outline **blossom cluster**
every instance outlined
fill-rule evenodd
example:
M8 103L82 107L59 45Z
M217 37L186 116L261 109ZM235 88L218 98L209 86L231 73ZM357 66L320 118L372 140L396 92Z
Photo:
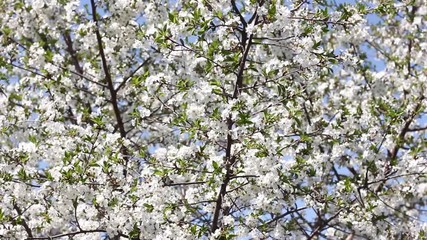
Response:
M427 192L426 117L427 8L422 0L337 3L333 1L230 0L205 1L199 0L117 0L9 0L0 2L0 189L0 239L7 239L196 239L320 239L426 239L425 209Z

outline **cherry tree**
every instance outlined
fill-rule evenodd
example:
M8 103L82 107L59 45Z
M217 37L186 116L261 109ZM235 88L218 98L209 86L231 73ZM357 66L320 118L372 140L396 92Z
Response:
M427 83L427 26L427 7L422 0L337 2L326 0L179 0L175 1L153 0L88 1L68 0L2 0L0 4L0 169L0 239L7 239L293 239L426 239L427 147L426 135L427 125L425 88Z

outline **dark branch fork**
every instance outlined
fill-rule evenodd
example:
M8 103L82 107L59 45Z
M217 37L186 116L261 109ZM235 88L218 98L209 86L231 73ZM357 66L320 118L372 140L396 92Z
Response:
M97 18L97 14L96 9L95 0L91 0L92 19L96 25L95 32L100 55L102 63L102 67L105 75L105 80L107 83L108 88L111 98L114 114L116 118L117 124L121 138L126 138L126 131L119 107L117 96L117 92L114 86L113 82L107 61L104 50L103 44L102 37L99 30L99 22ZM121 152L124 157L125 161L125 167L123 171L125 178L127 174L127 167L129 159L129 153L127 147L122 147Z
M231 133L227 134L226 155L224 161L224 165L226 172L217 197L213 214L213 218L211 228L212 233L216 231L219 227L219 219L222 211L225 216L229 213L222 206L225 196L227 193L227 188L230 181L233 177L233 172L232 167L235 163L237 161L237 157L232 155L231 152L232 145L234 140L233 139ZM236 75L236 82L233 94L230 98L235 99L240 95L243 88L243 76L250 48L252 44L253 35L248 36L248 34L245 30L248 24L242 16L237 6L235 1L231 1L232 6L233 10L240 18L242 22L243 27L243 31L241 31L241 46L243 50L243 55L239 63L239 67L238 71ZM226 121L228 131L232 130L235 123L232 119L230 114ZM258 16L256 11L251 18L250 22L254 20L256 24Z
M28 237L32 238L33 237L32 230L28 225L26 221L22 218L21 217L20 225L23 226L28 236ZM24 212L20 209L18 205L14 202L13 205L13 207L18 214L18 216L22 216Z

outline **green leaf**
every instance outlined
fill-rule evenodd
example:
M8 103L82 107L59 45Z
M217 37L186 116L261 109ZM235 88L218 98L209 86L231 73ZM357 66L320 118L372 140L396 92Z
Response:
M161 176L162 177L166 175L166 172L158 169L155 169L153 173L154 175Z
M133 227L132 231L130 231L129 235L129 239L139 239L140 231L140 230L137 224L135 223Z
M250 116L251 117L249 113L239 113L238 116L238 118L236 122L239 125L250 125L254 123L250 120Z
M48 50L46 50L44 54L44 56L47 62L52 62L53 60L54 53L52 51Z
M179 79L176 85L177 85L178 89L181 91L186 91L190 89L194 84L194 82L193 82L188 79Z
M104 126L105 123L103 121L103 115L98 115L100 116L93 117L92 120L96 125L100 126Z
M221 114L219 110L219 108L215 108L212 113L211 116L212 118L216 120L220 120L221 118Z
M190 232L193 233L191 234L195 236L197 233L197 226L196 225L192 225L190 228Z
M24 181L27 180L28 177L24 169L22 167L18 172L18 177L19 179Z
M351 192L352 188L351 184L351 180L350 178L346 178L344 181L344 188L346 192Z
M216 79L212 79L214 80L210 80L209 83L210 85L220 87L222 86L221 81Z
M118 203L118 199L114 197L115 198L113 198L109 201L108 206L111 207L117 206L119 202Z
M2 30L3 34L6 34L4 35L9 36L10 35L12 31L11 28L7 27L9 26L4 26Z
M213 160L212 165L214 169L214 172L219 173L221 172L221 169L219 165L215 160L214 162Z
M300 137L302 142L311 142L312 140L312 139L308 134L302 133Z
M168 15L169 20L173 23L177 23L178 22L177 18L178 20L178 12L174 11L175 12L169 12Z
M37 139L36 135L29 135L29 141L35 144L37 144Z
M320 41L314 43L312 48L315 49L316 49L320 46L322 42Z
M277 11L276 6L277 5L273 3L268 5L270 5L270 6L268 10L268 16L271 18L275 17Z
M0 222L1 222L5 219L5 215L2 209L0 207Z
M419 233L419 240L426 240L427 238L426 234L424 230L421 230Z
M223 93L222 90L218 88L213 88L212 90L212 94L213 93L217 95L221 95L222 97Z
M45 170L44 173L46 177L49 181L53 181L54 179L52 175L49 171Z

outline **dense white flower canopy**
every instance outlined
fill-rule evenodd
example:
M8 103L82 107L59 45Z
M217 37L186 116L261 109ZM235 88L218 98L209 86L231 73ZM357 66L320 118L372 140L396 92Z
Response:
M0 239L347 239L426 239L427 143L426 87L427 83L427 4L422 0L388 1L278 0L122 0L118 1L40 0L0 0L0 209Z

